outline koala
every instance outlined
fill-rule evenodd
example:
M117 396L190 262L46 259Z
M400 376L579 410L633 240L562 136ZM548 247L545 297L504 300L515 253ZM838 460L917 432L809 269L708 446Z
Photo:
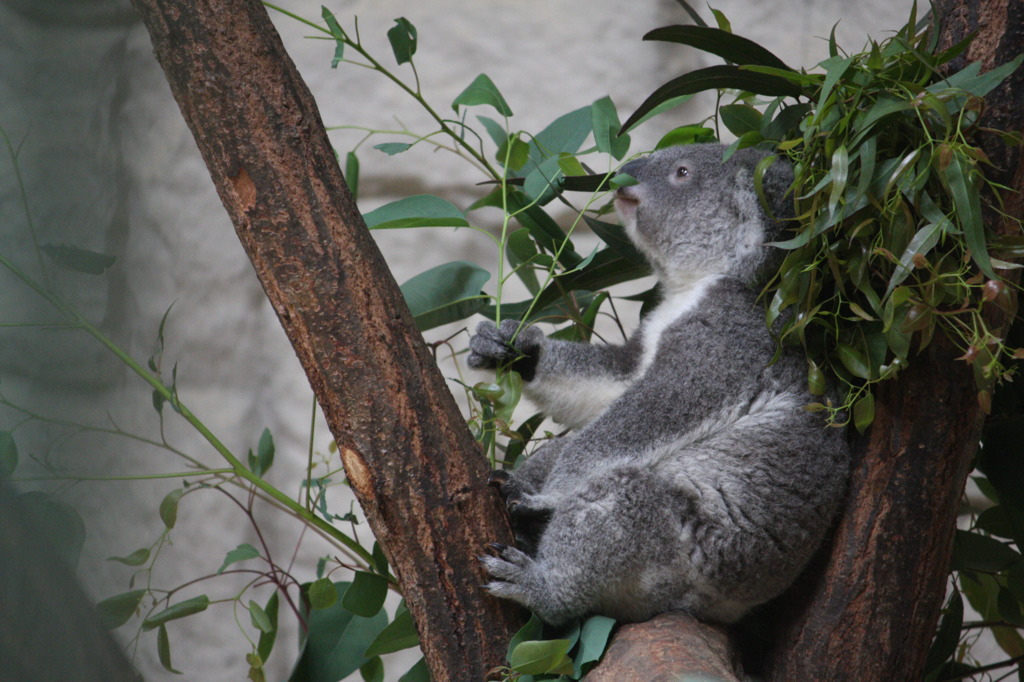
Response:
M798 349L779 349L766 326L763 306L757 301L765 275L778 266L780 251L765 244L781 236L781 219L793 215L785 196L793 175L788 164L777 159L762 177L767 212L754 189L753 170L766 153L751 149L738 151L723 163L723 145L697 144L664 149L622 167L637 183L617 190L614 202L629 237L649 261L660 283L662 298L624 345L574 343L548 339L537 327L522 327L514 320L480 324L470 342L469 366L476 368L510 367L522 374L526 394L550 416L573 430L540 448L511 474L499 470L492 475L506 501L519 547L492 545L496 555L480 557L492 579L485 587L494 595L519 602L553 625L588 614L603 614L621 621L642 621L664 611L681 610L705 621L729 623L788 588L821 544L844 495L849 465L846 436L803 407L815 399L807 392L806 361Z

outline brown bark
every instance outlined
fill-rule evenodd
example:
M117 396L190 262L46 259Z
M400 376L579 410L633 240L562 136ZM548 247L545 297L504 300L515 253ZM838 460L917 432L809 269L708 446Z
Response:
M806 577L810 583L790 607L795 610L774 646L768 680L828 680L887 681L920 679L943 598L958 506L977 446L984 415L970 367L953 359L960 354L946 338L937 337L926 352L913 358L911 366L897 381L880 385L876 401L876 418L868 434L857 444L848 504L832 543L824 572ZM934 5L943 22L942 45L949 46L973 31L979 32L965 59L988 69L1008 61L1020 53L1024 6L1009 0L942 0ZM1019 73L988 97L984 124L1017 131L1024 122L1019 105L1024 79ZM994 179L1018 191L1024 189L1024 170L1019 166L1019 152L997 143L990 150L1001 167ZM1016 307L1008 315L993 311L993 329L1006 328ZM1021 216L1020 195L1009 198L1008 211ZM997 222L991 226L998 232L1012 227Z
M476 559L488 542L512 542L496 496L486 487L487 468L347 189L314 102L286 52L263 7L257 0L133 0L151 35L158 58L247 254L302 364L339 446L345 470L371 527L391 563L418 628L427 661L435 680L481 680L486 670L503 662L507 641L521 617L515 606L487 596L479 587L484 578Z
M681 612L668 612L646 622L625 625L620 628L598 667L586 677L586 682L673 682L693 676L705 682L738 682L741 678L737 673L726 628L702 623Z

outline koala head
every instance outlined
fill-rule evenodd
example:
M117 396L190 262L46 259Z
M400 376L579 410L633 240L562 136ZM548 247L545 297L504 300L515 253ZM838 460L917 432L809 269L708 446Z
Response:
M762 206L752 181L755 168L766 152L750 148L738 151L723 163L722 158L725 146L720 144L695 144L667 148L624 165L620 171L636 178L637 184L617 189L615 203L629 237L647 257L665 285L671 288L687 287L689 283L710 275L732 275L750 283L771 263L776 261L777 250L764 244L779 238L782 228L781 220L792 216L792 202L785 194L793 178L791 166L782 159L775 160L765 173L763 179L764 195L776 220L769 219Z

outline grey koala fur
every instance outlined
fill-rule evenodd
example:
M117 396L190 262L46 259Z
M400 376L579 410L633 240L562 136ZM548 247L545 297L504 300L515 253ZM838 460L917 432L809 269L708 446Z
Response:
M628 235L649 260L661 283L663 298L624 345L594 345L551 340L535 327L521 329L515 320L481 323L471 341L468 363L478 369L510 364L524 375L527 394L553 418L575 430L542 446L513 473L495 472L523 549L494 545L497 555L481 558L493 579L486 587L492 593L521 603L554 625L592 612L637 622L668 610L684 610L702 619L728 623L787 589L821 544L843 496L848 469L848 450L842 430L826 427L821 417L802 408L815 399L807 392L806 361L799 350L785 350L779 358L757 298L764 275L777 261L779 251L764 244L778 237L783 227L766 214L754 189L753 173L764 152L742 149L724 163L722 144L670 147L622 167L638 184L618 189L615 202ZM763 176L764 194L774 217L789 216L785 194L793 174L787 163L777 160Z

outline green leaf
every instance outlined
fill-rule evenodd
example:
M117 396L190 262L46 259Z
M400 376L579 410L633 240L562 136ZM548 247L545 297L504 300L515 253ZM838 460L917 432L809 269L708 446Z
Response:
M354 199L358 197L360 165L357 155L350 150L346 155L345 167L343 177Z
M56 263L68 269L87 274L99 275L114 264L116 257L73 246L61 244L57 245L51 244L44 244L39 247L41 251Z
M975 62L944 80L929 87L928 92L937 92L945 88L955 88L963 90L977 97L983 97L1019 68L1024 58L1023 53L1011 61L998 67L992 69L979 76L980 63Z
M928 653L925 669L926 674L936 669L943 663L952 657L956 650L960 637L963 618L963 600L959 591L954 588L947 602L939 628Z
M595 144L600 152L609 154L617 160L621 160L628 151L630 144L629 135L619 135L621 125L617 112L611 98L606 96L594 102L591 107L591 121Z
M495 156L496 160L504 167L510 170L517 170L523 167L529 159L529 153L530 149L529 144L525 142L521 139L520 134L516 133L507 136L501 144L498 149Z
M126 623L134 614L147 590L143 589L138 589L114 596L101 601L95 606L101 623L107 629L114 629Z
M732 30L731 24L725 14L719 10L709 7L718 25L719 29L731 34Z
M382 660L378 657L369 659L364 665L360 667L360 674L364 682L384 682L384 666Z
M554 196L559 187L559 181L564 175L559 164L560 158L556 156L550 156L534 166L527 176L523 185L523 190L528 197L539 204L545 204Z
M713 129L701 126L692 125L688 125L673 129L663 136L655 146L655 151L672 146L699 143L715 142L717 139Z
M505 117L509 117L514 114L495 85L487 75L481 74L475 78L473 82L452 101L452 109L457 112L459 106L468 106L487 105L492 107L500 114Z
M266 634L274 631L275 625L261 606L251 599L248 604L248 608L252 625L262 633Z
M275 451L273 439L269 429L265 428L262 433L258 443L256 455L250 450L248 454L248 462L250 470L259 476L263 476L269 470L273 463Z
M309 587L308 594L310 605L314 610L320 610L329 608L334 605L338 597L337 591L333 582L328 578L324 577L312 582Z
M335 591L335 604L327 609L310 611L307 616L308 633L298 660L289 678L289 682L336 682L353 674L368 662L369 658L362 654L387 623L386 613L380 612L371 618L356 616L342 607L341 596L348 588L348 582L334 583Z
M832 156L831 163L831 188L828 205L829 213L834 214L840 199L844 195L849 171L849 158L846 146L840 145L835 151Z
M535 164L540 164L545 159L551 156L558 156L561 152L574 153L578 151L587 137L592 131L592 118L591 107L582 107L557 118L536 135L531 143L530 160Z
M620 225L602 221L583 213L584 221L599 238L621 257L635 264L646 265L647 261L625 234L625 229Z
M785 70L791 70L782 60L760 45L750 40L721 29L705 27L676 25L655 29L647 33L642 39L646 40L672 42L687 45L720 57L738 65L760 65Z
M279 597L279 593L275 590L262 610L270 624L270 630L261 632L257 646L257 653L262 661L268 660L276 640L278 619Z
M431 677L426 663L425 658L420 658L420 660L415 664L404 674L400 677L398 682L431 682Z
M797 96L801 94L800 88L784 79L745 71L736 66L728 65L720 65L696 70L672 80L655 90L630 117L623 126L625 130L629 129L640 119L658 105L670 99L709 90L724 89L732 89L770 96Z
M377 656L413 647L419 645L419 639L410 613L406 610L396 614L394 621L385 627L368 647L365 651L365 656L370 657Z
M160 625L158 631L157 643L158 653L158 657L161 664L167 671L177 674L182 674L181 672L173 668L171 661L169 639L165 625Z
M167 529L173 529L176 524L179 502L185 491L181 488L176 488L167 494L160 503L159 510L159 515Z
M956 530L953 558L953 569L958 571L967 570L985 573L996 573L1007 568L1021 559L1021 555L1009 546L995 539L966 531Z
M344 41L344 34L334 14L326 7L322 5L322 16L329 29L331 34L335 40L335 52L331 64L331 68L336 68L338 64L343 60L345 44Z
M239 545L234 549L229 551L226 556L223 563L217 571L218 575L222 574L225 569L231 564L259 557L259 552L252 544L244 543Z
M603 616L591 616L583 623L579 639L579 647L574 658L574 679L578 679L587 673L602 656L607 646L609 638L616 623L614 619Z
M989 279L998 279L992 268L987 248L984 222L982 217L980 193L977 180L980 174L959 150L953 153L951 161L944 171L940 171L949 188L955 207L955 214L964 232L964 236L974 262Z
M762 121L762 113L755 108L745 104L734 104L720 107L719 112L722 122L733 134L739 137L751 131L760 132Z
M620 130L620 135L636 127L650 119L660 114L670 110L690 100L694 96L691 94L675 97L671 97L657 105L635 120L628 126L624 124Z
M867 359L860 351L846 344L841 343L836 345L836 352L839 358L848 371L856 377L863 379L871 379L871 369Z
M482 124L496 146L500 146L505 143L509 135L506 127L493 119L479 114L476 118Z
M364 215L364 219L369 229L396 229L420 227L436 227L441 226L464 227L469 225L465 215L450 202L434 195L415 195L391 202Z
M417 43L417 32L415 27L405 17L401 17L395 20L395 25L387 31L387 36L392 48L396 60L399 65L410 62L416 51Z
M486 305L488 299L481 289L490 277L490 273L476 264L466 261L456 261L435 267L410 279L401 286L401 290L412 313L418 329L425 331L444 324L464 319L476 313Z
M115 561L130 566L137 566L145 564L148 560L150 555L150 549L145 547L137 550L126 556L122 557L113 556L107 558L107 561Z
M536 310L542 310L558 302L567 292L583 290L593 292L624 282L633 280L650 274L649 266L628 261L609 248L597 253L589 265L584 269L561 276L544 290L538 298L535 306Z
M413 144L405 143L398 143L393 142L389 143L383 143L375 145L372 147L390 156L393 156L405 151L410 148Z
M19 458L17 446L12 433L8 431L0 431L0 478L6 478L12 475L17 467Z
M821 111L825 109L825 104L832 90L846 72L853 61L852 57L841 58L837 56L824 60L818 64L826 71L825 79L818 100L818 109Z
M148 631L158 627L170 621L187 617L204 611L208 608L210 601L206 595L201 595L196 597L180 602L144 620L142 626L143 631Z
M869 392L856 401L853 407L853 422L859 433L864 433L874 420L875 412L875 403L873 394Z
M354 580L343 596L342 606L356 615L370 617L377 613L382 607L387 594L388 582L382 575L358 571L355 575Z
M558 639L557 640L525 641L518 644L513 651L509 659L510 668L524 674L573 674L574 670L573 664L566 653L571 645L570 640Z

